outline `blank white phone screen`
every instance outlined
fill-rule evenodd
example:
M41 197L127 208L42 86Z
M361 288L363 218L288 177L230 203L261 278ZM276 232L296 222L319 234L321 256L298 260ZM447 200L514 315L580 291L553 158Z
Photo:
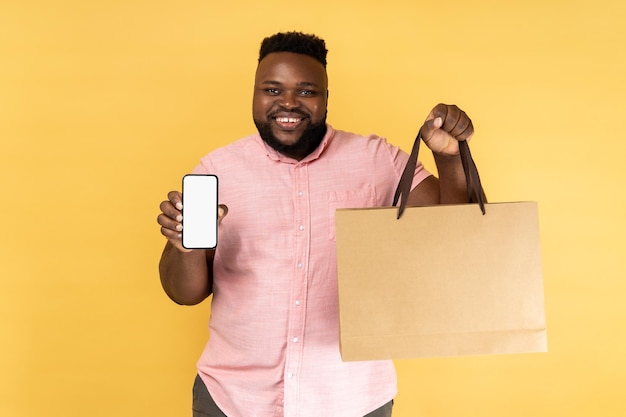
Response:
M182 223L183 228L182 233L182 242L184 248L191 249L214 249L217 245L217 196L218 184L217 177L213 175L202 175L191 174L183 176L182 214L183 218Z

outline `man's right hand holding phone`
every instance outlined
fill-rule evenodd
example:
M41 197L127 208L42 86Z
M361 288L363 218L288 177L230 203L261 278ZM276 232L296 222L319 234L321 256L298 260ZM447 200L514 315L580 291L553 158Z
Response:
M158 216L157 221L161 228L161 234L166 237L169 242L177 249L182 252L191 252L193 249L184 248L182 244L182 193L178 191L169 191L167 200L161 202L160 207L161 212ZM226 216L228 209L226 205L218 205L218 224Z

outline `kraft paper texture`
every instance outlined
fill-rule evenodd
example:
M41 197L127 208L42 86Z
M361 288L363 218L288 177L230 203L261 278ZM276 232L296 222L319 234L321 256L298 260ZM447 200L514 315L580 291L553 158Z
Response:
M340 347L343 360L348 361L447 356L542 352L547 351L547 345L537 203L533 202L487 204L485 216L475 204L407 208L401 219L397 219L397 208L354 209L337 209L336 226L340 320Z

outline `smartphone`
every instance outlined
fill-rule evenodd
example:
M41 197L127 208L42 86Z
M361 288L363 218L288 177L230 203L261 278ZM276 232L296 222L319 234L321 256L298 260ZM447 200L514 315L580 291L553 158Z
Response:
M184 248L191 249L213 249L217 246L218 212L218 178L214 175L188 174L183 177L182 192L182 214L183 218L182 223L183 228L182 233L182 244Z

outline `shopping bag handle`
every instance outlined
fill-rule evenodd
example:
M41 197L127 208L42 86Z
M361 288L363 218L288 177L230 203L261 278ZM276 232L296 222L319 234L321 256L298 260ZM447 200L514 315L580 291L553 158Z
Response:
M485 206L487 199L481 184L479 173L470 152L469 145L465 139L459 142L459 151L466 179L467 194L469 203L477 203L483 215L486 213ZM411 188L413 178L418 158L420 143L422 139L421 128L415 140L411 153L402 174L394 195L393 205L395 206L400 201L397 218L399 220L404 211Z

